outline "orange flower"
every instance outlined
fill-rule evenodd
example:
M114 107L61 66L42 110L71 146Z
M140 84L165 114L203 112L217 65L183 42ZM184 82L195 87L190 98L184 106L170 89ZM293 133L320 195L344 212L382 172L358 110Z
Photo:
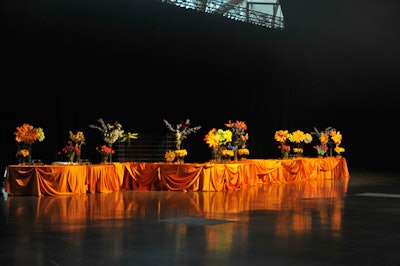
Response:
M111 148L105 145L100 146L102 147L96 147L96 150L100 152L101 153L106 153L111 154L109 153L113 154L116 152Z
M288 139L289 135L289 134L288 130L279 130L275 132L274 137L275 140L281 143L283 143Z
M17 132L14 132L15 136L15 140L19 143L23 142L24 143L29 143L31 144L36 141L39 137L38 129L29 124L25 123L22 126L18 127L16 127Z

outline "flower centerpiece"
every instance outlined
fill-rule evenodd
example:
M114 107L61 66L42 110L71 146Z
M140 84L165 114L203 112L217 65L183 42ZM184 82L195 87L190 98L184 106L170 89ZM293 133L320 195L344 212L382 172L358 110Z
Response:
M100 153L101 157L101 162L104 163L111 162L111 159L110 159L115 152L112 148L106 145L103 145L99 147L94 148Z
M175 149L176 147L175 153L176 157L179 162L183 162L184 161L184 157L187 155L187 151L184 147L183 142L190 134L195 133L200 129L201 129L201 126L190 127L190 119L186 119L185 122L182 122L176 125L175 128L165 119L163 121L172 134L174 134L175 140Z
M218 162L220 162L222 158L222 152L223 148L226 149L226 148L231 141L232 143L232 131L228 129L226 130L213 128L205 135L204 139L203 139L210 148L212 148L212 160Z
M232 132L232 142L234 154L234 160L237 160L238 155L238 151L240 148L242 149L246 149L246 141L247 141L249 137L247 131L246 133L247 127L247 126L245 122L236 120L236 122L233 122L229 121L229 123L225 123L225 127L226 125ZM243 150L242 150L242 154L247 151Z
M291 149L290 145L287 144L290 134L288 130L277 130L274 135L274 139L281 144L278 146L278 150L279 148L281 152L281 158L286 159L290 156L289 155Z
M79 163L79 161L81 157L82 149L82 145L85 145L85 137L83 132L81 131L77 131L77 133L75 134L71 131L69 131L69 137L72 142L76 147L77 148L76 157L77 157L76 159Z
M44 130L40 127L35 127L27 123L25 123L21 126L16 127L16 131L14 132L15 138L17 142L17 151L16 156L18 159L19 163L25 163L32 164L32 145L36 140L42 142L45 138Z
M314 128L314 132L311 133L315 135L316 135L320 141L320 145L318 145L314 146L320 156L321 155L326 155L329 150L329 156L333 156L333 151L335 151L338 157L345 150L342 146L341 148L340 145L342 141L342 134L334 128L330 126L320 131L315 127ZM321 149L322 147L325 152L323 154ZM318 152L318 149L320 149L320 152Z
M73 163L75 158L75 155L79 154L80 152L79 148L72 142L74 141L69 140L66 146L63 147L61 151L58 152L58 154L64 157L65 161L70 162L68 163Z
M90 124L89 127L96 129L102 133L104 142L106 142L111 151L112 150L112 146L115 141L116 141L124 135L124 130L122 129L122 125L117 121L112 124L108 123L105 123L103 119L99 117L98 121L99 125L96 125ZM112 162L112 154L116 153L114 151L114 152L109 154L109 162Z
M296 146L297 147L293 147L293 151L296 155L298 157L302 156L303 152L303 147L301 143L305 141L306 139L306 133L305 133L301 130L297 130L290 133L288 138L290 142L294 143ZM310 137L312 141L312 139L311 134L308 134L307 132L307 141L308 141Z

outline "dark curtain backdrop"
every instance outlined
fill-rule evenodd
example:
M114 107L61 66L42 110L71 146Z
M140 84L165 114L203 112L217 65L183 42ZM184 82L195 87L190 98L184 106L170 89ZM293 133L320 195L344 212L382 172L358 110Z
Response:
M37 1L19 0L2 2L1 27L4 50L1 55L2 73L1 86L4 93L1 111L1 162L3 166L15 163L16 144L13 133L16 127L26 122L44 129L46 136L45 142L34 143L33 156L49 163L57 159L57 152L67 143L69 130L83 131L87 139L83 157L94 157L94 147L103 144L98 132L88 127L101 117L107 122L119 121L127 132L166 134L168 131L163 122L164 117L173 125L189 117L193 126L202 125L203 129L188 138L190 146L188 161L208 161L211 153L202 138L212 127L221 128L230 120L241 120L247 122L250 138L248 142L252 158L277 158L279 154L272 134L279 129L311 131L315 125L319 130L331 125L341 131L350 167L392 168L399 146L393 134L398 111L396 90L398 86L398 34L393 28L397 19L390 6L374 9L372 2L358 6L358 1L345 5L339 1L329 5L311 1L281 1L286 23L286 31L272 30L149 0L115 1Z

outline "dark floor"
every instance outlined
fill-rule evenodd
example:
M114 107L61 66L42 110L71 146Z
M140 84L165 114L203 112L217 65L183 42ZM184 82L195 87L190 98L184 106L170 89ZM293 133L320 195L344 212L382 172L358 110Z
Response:
M350 179L309 181L305 183L264 185L227 192L122 191L110 193L97 193L70 197L56 196L35 197L2 195L0 206L1 216L0 229L0 265L217 265L308 265L400 265L400 174L374 172L350 168Z

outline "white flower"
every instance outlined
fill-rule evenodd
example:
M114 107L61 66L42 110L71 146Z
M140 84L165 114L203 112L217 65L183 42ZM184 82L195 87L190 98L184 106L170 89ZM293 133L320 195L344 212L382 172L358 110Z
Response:
M196 133L201 127L202 126L198 126L190 128L190 120L188 119L186 119L185 123L181 123L176 125L176 128L173 128L171 124L165 119L164 118L164 122L170 131L175 134L176 149L179 150L181 149L181 145L183 140L187 138L187 134L188 135L192 133Z
M107 123L107 125L101 117L97 121L99 122L100 126L94 125L89 125L89 127L96 129L102 132L104 141L108 144L110 145L112 144L124 135L124 130L122 130L122 125L117 121L112 124Z

